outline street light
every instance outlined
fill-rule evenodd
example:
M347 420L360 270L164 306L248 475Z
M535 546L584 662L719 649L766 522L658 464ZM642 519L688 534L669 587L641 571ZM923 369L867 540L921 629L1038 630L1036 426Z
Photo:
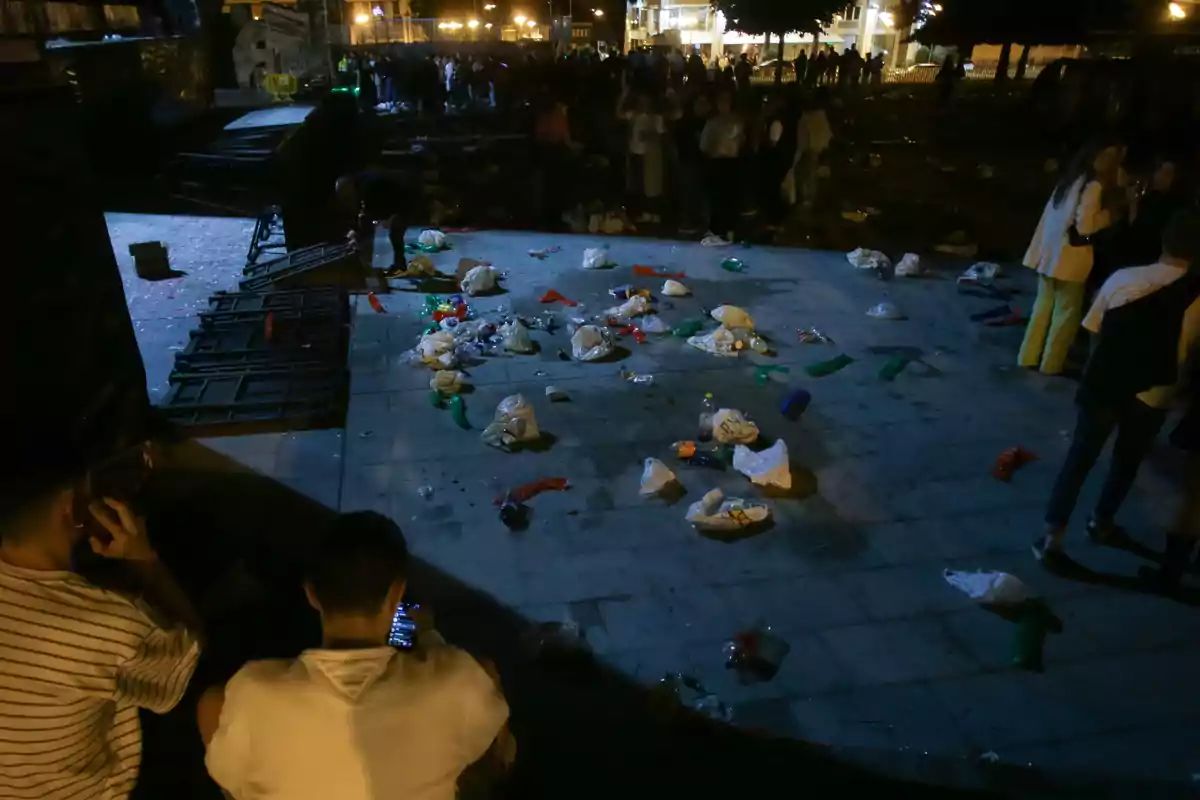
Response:
M358 13L354 18L354 22L359 25L364 25L368 24L371 20L370 16L364 13Z
M526 20L525 25L531 29L536 27L537 25L536 21L531 19L531 20Z
M467 22L468 28L474 29L478 27L480 23L477 19L472 19Z
M595 17L600 18L604 17L604 13L603 9L593 9L593 13Z
M894 25L894 18L891 12L885 11L878 12L878 19L885 27L891 29Z
M492 3L488 3L483 6L485 11L491 11L496 9L496 4Z
M513 17L513 21L519 26L523 26L528 19L523 15L519 14Z
M1180 3L1174 2L1168 3L1168 14L1170 19L1174 21L1184 20L1187 16L1187 11Z

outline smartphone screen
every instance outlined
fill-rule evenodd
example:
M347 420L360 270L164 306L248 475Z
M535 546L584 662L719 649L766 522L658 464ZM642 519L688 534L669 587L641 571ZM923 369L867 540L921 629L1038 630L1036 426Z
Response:
M417 624L409 614L410 610L419 608L419 605L401 602L398 606L392 620L388 643L391 646L407 650L414 648L417 642Z

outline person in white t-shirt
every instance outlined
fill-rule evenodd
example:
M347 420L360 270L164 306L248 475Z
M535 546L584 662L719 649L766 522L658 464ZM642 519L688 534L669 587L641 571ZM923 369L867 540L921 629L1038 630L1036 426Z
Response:
M323 643L293 659L247 663L224 687L207 691L198 706L198 724L207 748L206 763L210 776L236 800L365 800L375 798L414 800L453 800L461 773L489 752L507 764L515 747L507 733L508 707L495 678L466 652L448 645L433 631L425 631L412 651L387 645L394 614L405 592L408 553L401 531L392 521L371 511L342 515L318 542L304 589L321 616Z

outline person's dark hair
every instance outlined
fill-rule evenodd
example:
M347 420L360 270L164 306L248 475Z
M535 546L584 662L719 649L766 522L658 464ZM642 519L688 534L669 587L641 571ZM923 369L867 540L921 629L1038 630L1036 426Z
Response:
M397 581L406 579L409 559L408 550L402 531L392 520L376 512L364 511L340 515L319 538L312 553L306 577L321 608L328 613L357 614L371 614L379 611L389 589Z
M1200 212L1192 208L1186 208L1178 211L1171 217L1163 229L1162 238L1162 247L1164 254L1177 258L1193 261L1200 255Z
M1096 158L1104 149L1121 145L1120 140L1112 136L1100 136L1088 142L1076 152L1067 168L1063 173L1055 187L1053 194L1053 205L1057 207L1061 206L1071 188L1081 177L1085 178L1085 184L1093 175L1093 165Z

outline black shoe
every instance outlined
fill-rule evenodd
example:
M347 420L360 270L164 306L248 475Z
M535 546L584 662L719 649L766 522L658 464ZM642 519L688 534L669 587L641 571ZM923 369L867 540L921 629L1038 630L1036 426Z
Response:
M1033 542L1031 549L1034 558L1044 566L1052 571L1063 568L1069 560L1061 546L1052 542L1049 537L1043 536Z
M1100 523L1094 518L1090 518L1086 526L1086 535L1091 543L1101 546L1118 546L1131 540L1128 534L1121 526L1110 523Z

